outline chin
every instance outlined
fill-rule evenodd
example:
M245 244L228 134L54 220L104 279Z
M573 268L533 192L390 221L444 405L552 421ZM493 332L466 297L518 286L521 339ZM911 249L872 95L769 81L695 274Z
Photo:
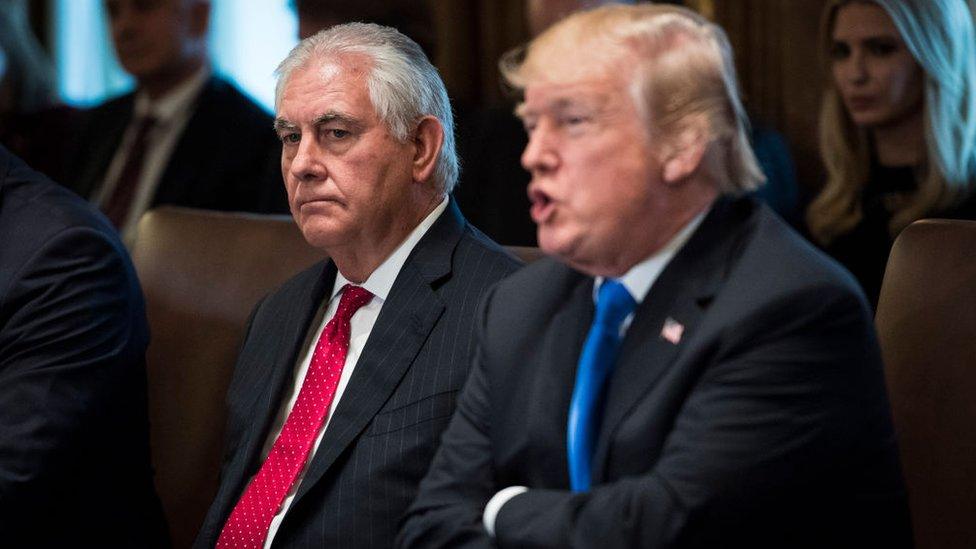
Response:
M862 128L869 129L883 125L890 119L885 113L874 113L868 112L859 114L851 115L851 119L855 126Z
M562 255L561 251L563 247L560 238L556 235L554 230L540 225L537 228L537 239L539 248L545 253L552 256L561 257Z
M302 234L307 242L312 246L318 249L324 250L328 250L340 244L347 239L342 233L330 227L324 227L321 225L313 223L305 223L300 226Z
M539 247L545 254L553 257L576 268L581 264L579 256L580 246L579 239L552 229L547 229L540 226L537 233Z

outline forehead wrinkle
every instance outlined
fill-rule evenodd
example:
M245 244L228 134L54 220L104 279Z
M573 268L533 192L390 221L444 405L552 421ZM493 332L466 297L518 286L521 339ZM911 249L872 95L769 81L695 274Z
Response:
M337 121L356 126L360 125L359 121L353 117L347 114L333 110L329 110L322 114L315 117L312 121L312 126L317 126Z
M527 115L536 114L540 111L553 112L558 113L570 109L580 107L603 112L611 102L612 94L605 91L590 89L599 84L580 84L565 90L559 90L554 93L554 97L545 98L539 105L528 106L525 102L516 107L516 114L523 117Z

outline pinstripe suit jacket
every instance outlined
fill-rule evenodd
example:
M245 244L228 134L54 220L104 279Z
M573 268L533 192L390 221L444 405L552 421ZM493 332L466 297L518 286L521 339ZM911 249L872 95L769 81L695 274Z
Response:
M400 271L300 487L274 539L274 547L391 547L400 517L414 497L418 483L426 471L440 437L454 409L456 394L465 380L473 349L474 310L487 288L519 267L516 260L465 221L453 201L415 248ZM292 278L255 308L227 396L229 411L227 448L219 490L194 546L212 547L238 498L260 466L261 451L304 342L318 308L335 282L336 266L327 260Z

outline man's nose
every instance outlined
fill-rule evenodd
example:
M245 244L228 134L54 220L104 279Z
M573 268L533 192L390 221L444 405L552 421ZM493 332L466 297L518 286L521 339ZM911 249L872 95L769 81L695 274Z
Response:
M850 83L861 84L867 81L869 75L866 56L862 50L855 50L845 62L845 78Z
M545 123L539 123L529 134L529 141L521 157L521 163L524 169L533 174L544 172L554 169L558 163L558 156L555 149L554 136L551 128Z
M303 137L300 141L294 156L291 161L290 170L292 176L300 180L312 180L324 177L326 173L321 152L314 139Z

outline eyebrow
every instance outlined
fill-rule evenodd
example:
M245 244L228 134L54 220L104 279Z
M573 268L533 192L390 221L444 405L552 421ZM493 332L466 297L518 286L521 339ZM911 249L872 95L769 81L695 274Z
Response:
M273 123L273 128L275 131L290 130L288 131L297 129L297 126L285 119L280 117L276 117Z
M865 36L837 36L835 31L831 37L832 42L858 42L862 43L872 41L882 40L886 41L888 40L903 41L900 36L900 35L893 31L878 31L877 33Z
M337 121L347 125L354 129L362 126L357 120L347 115L333 111L329 111L314 118L312 122L312 126L316 127ZM273 127L277 131L294 131L298 129L297 125L281 117L277 117L274 121Z
M560 112L572 108L578 107L592 109L600 109L605 101L590 99L585 99L581 100L567 97L562 97L556 99L545 105L540 109L534 109L527 107L524 102L518 104L514 111L516 117L523 118L532 114L536 114L540 111Z

